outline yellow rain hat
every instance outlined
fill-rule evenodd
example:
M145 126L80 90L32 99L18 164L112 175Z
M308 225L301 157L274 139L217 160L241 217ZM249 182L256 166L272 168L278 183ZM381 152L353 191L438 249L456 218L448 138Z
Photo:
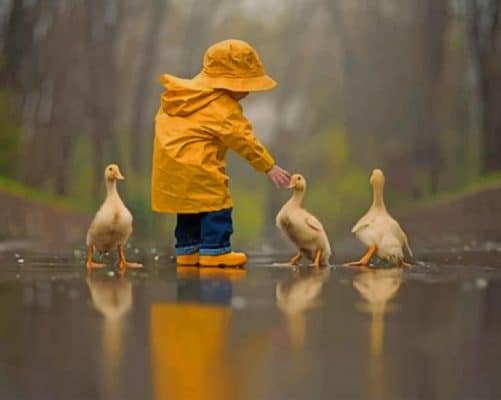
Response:
M266 73L263 65L256 50L246 42L234 39L229 39L217 43L208 48L204 56L203 69L193 80L201 85L215 89L224 89L237 92L263 91L270 90L275 87L277 83L270 77Z

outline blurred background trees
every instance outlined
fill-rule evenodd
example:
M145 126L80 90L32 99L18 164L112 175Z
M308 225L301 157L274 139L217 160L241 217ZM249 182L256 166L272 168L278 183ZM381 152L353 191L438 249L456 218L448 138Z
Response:
M211 0L4 0L0 6L0 174L38 189L55 193L91 210L99 203L103 191L102 170L106 163L118 161L129 179L122 188L136 217L138 231L150 237L165 235L164 218L149 211L149 184L153 121L162 89L157 78L164 71L188 78L199 71L204 50L213 42L231 37L247 40L258 49L270 74L280 83L274 92L253 95L244 101L244 108L259 135L284 167L304 173L309 181L308 206L322 217L332 233L342 232L366 206L370 195L366 181L372 167L385 168L393 203L405 207L433 196L457 190L501 169L501 73L500 0ZM263 236L274 236L274 214L288 194L275 191L267 181L234 156L230 165L236 208L237 239L252 244Z

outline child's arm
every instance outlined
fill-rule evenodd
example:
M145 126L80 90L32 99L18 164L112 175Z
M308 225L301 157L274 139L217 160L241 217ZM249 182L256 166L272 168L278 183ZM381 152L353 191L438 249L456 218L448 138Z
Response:
M289 181L289 173L276 165L274 160L268 151L254 135L252 127L250 123L241 112L241 108L236 109L225 118L221 128L216 134L224 144L236 152L244 158L257 170L261 172L266 172L274 184L279 187L288 185Z
M267 172L271 170L275 164L275 161L269 152L255 136L251 124L243 115L239 106L238 109L234 109L224 120L221 127L217 133L219 138L225 145L233 150L248 161L255 169L261 172Z

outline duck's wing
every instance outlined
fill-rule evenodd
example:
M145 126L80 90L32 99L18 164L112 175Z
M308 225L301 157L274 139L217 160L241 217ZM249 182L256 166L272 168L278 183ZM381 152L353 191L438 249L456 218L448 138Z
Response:
M351 231L352 233L356 233L358 231L363 228L365 228L370 225L374 221L375 217L372 213L368 212L362 217L359 220L353 227Z
M324 229L320 221L312 215L311 214L307 214L305 220L306 224L312 229L318 232L322 232Z

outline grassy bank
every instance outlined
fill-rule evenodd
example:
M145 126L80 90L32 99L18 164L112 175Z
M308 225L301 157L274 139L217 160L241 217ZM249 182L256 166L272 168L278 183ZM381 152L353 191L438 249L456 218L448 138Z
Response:
M22 199L33 201L44 205L82 212L90 212L89 208L77 203L73 200L55 195L52 193L31 188L11 179L1 176L0 177L0 191L16 196Z

